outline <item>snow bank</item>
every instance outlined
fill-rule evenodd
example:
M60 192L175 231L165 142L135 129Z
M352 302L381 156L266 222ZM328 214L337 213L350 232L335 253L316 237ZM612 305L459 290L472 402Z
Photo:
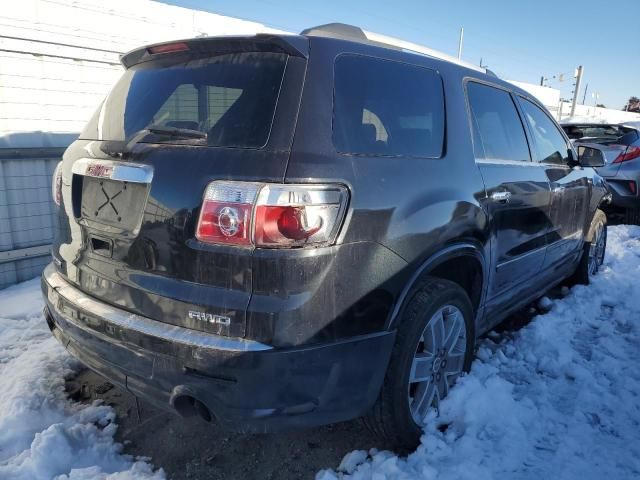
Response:
M164 479L162 470L156 471L142 459L137 461L121 452L121 445L114 443L113 438L116 429L114 412L111 408L97 403L87 406L69 402L64 391L64 380L79 366L51 335L41 312L43 305L37 279L0 291L0 478L5 479L125 479L129 478Z
M640 479L640 370L637 365L640 347L640 227L609 227L609 242L605 266L589 287L575 286L565 299L552 302L550 313L537 317L522 330L482 341L470 374L463 378L442 405L440 417L428 422L418 450L404 459L388 451L353 452L347 455L337 471L325 470L317 473L316 480L355 479L467 479L480 480L497 478L520 479ZM448 424L445 433L439 432L437 425Z

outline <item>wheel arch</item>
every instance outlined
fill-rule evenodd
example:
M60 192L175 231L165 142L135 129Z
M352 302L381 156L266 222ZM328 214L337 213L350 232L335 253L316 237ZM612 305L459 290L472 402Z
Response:
M470 240L449 245L430 256L417 267L397 298L389 316L387 328L393 328L400 317L407 300L423 278L430 276L452 281L462 287L470 297L474 309L476 326L483 312L484 297L488 278L488 272L487 263L481 246ZM469 267L471 267L471 274L467 274Z

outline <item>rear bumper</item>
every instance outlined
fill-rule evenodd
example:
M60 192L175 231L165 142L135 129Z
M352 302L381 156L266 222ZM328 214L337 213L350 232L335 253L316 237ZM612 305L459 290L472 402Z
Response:
M640 199L638 190L640 187L640 172L633 170L628 171L624 165L620 167L615 177L609 177L605 178L612 197L610 205L615 208L640 208Z
M295 348L274 348L263 343L214 335L165 324L112 307L89 296L70 284L50 264L43 273L42 288L46 302L45 313L51 331L70 353L86 365L132 393L173 412L184 398L190 397L203 403L220 424L232 430L258 432L318 425L351 419L364 414L375 402L385 374L396 332L382 332L355 337L336 342Z

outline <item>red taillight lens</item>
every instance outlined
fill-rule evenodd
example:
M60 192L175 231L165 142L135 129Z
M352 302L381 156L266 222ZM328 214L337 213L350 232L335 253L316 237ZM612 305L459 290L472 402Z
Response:
M219 182L210 183L206 190L195 237L204 242L245 246L253 244L259 247L269 247L273 248L326 245L334 242L342 221L347 201L347 191L343 186L293 185L263 185L241 182Z
M309 214L314 207L294 206L270 206L262 205L257 207L256 212L256 244L263 246L274 246L290 244L294 242L306 242L310 239L322 229L324 223L322 217L315 215L312 220L314 223L310 226Z
M305 240L311 237L319 231L323 225L322 217L316 217L314 225L309 225L307 217L307 207L262 207L265 208L272 208L282 210L277 221L278 230L286 238L294 240Z
M640 157L640 147L634 146L629 146L624 152L618 155L612 163L620 163L638 158Z
M195 237L203 242L246 246L251 244L251 219L254 201L259 188L258 184L235 182L213 182L206 188Z
M223 202L205 201L203 204L199 227L196 236L199 240L211 243L220 243L242 245L249 245L251 241L249 229L250 223L252 204L228 204Z
M59 162L54 171L52 178L52 195L54 203L58 206L62 205L61 204L62 198L62 162Z
M347 200L347 190L342 186L265 185L261 190L257 200L254 238L256 246L267 247L291 247L313 245L327 245L334 242L341 224Z
M177 43L172 43L154 46L148 48L149 53L154 54L173 53L177 52L188 51L189 47L186 43L182 42L175 42Z

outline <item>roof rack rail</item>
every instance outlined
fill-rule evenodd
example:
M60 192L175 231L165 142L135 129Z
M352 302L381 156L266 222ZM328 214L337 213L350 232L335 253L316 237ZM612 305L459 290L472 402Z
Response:
M301 35L326 37L376 45L394 49L416 53L443 60L463 66L483 73L487 73L496 76L493 72L468 62L463 61L457 58L427 47L392 37L372 32L366 31L359 27L342 23L330 23L322 25L311 27L302 31Z

